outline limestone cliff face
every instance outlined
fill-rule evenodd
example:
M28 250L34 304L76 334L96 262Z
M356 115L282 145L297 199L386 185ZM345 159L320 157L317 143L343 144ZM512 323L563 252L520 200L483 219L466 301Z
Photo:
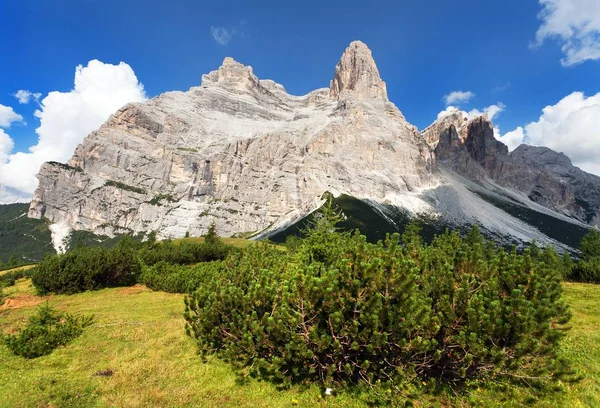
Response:
M305 215L319 206L323 192L344 193L360 198L392 202L406 194L413 194L436 183L431 152L414 126L407 123L400 111L387 100L386 91L370 52L363 43L354 42L343 54L336 68L330 89L320 89L303 96L290 96L282 86L272 81L258 79L251 68L229 58L215 71L203 76L201 85L186 92L168 92L144 103L127 105L111 116L107 122L83 141L67 165L46 162L38 175L40 182L28 215L36 218L45 217L56 223L67 223L72 229L82 229L104 234L156 231L163 237L181 237L188 231L193 235L203 233L213 221L221 235L257 233L275 228Z

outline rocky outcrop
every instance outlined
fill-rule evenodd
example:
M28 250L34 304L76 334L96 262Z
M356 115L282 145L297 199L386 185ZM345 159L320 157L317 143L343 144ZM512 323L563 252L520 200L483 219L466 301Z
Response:
M380 77L378 69L373 58L370 50L365 44L360 41L353 41L345 51L335 68L335 73L330 85L330 93L332 97L340 99L349 96L352 98L369 98L380 99L386 101L388 100L386 86Z
M448 168L469 179L484 185L489 182L517 191L533 202L583 223L595 226L599 225L600 203L600 177L586 173L573 165L568 157L545 147L522 145L509 154L508 148L494 137L492 123L483 116L461 123L451 118L444 118L423 132L423 136L430 144L435 143L436 158L441 166Z

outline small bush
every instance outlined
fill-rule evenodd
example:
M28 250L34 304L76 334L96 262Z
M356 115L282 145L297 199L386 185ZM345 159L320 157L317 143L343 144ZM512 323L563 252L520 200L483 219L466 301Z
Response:
M45 305L39 307L37 314L29 318L27 325L14 335L8 335L4 337L4 342L11 351L16 355L28 358L34 358L49 354L56 348L60 346L65 345L82 334L85 328L93 323L93 316L86 316L76 317L67 313L62 313L56 310L46 303Z
M163 261L170 264L183 265L189 265L201 262L206 262L222 260L230 253L233 247L225 244L218 237L215 239L207 240L204 242L183 242L176 244L170 241L166 241L144 248L138 252L142 262L146 265L151 266Z
M135 249L126 245L118 245L113 249L99 248L81 248L59 255L48 256L42 260L32 274L32 282L39 294L55 293L60 294L70 294L107 287L128 286L135 284L141 269Z
M124 190L134 192L140 194L146 194L146 190L140 187L133 186L120 182L111 180L107 180L104 185L107 186L115 187Z
M210 280L220 272L222 268L222 261L204 262L193 266L173 265L163 261L160 262L150 267L144 266L143 271L140 277L140 282L153 290L175 293L189 293L198 288L204 282Z
M570 279L577 281L591 283L600 283L600 232L593 228L581 241L579 248L580 252L580 260L573 267Z
M571 277L571 279L580 282L600 284L600 257L596 257L586 261L581 259L576 265L573 270Z
M26 271L22 269L5 273L1 275L0 276L0 288L5 287L13 286L16 282L16 280L26 277Z
M560 367L557 351L569 313L561 297L561 274L542 259L555 259L554 254L542 252L534 257L529 250L520 256L514 249L508 252L486 240L475 230L465 238L449 232L438 237L429 245L423 244L415 227L408 228L400 243L398 235L388 237L385 242L370 244L359 234L350 235L336 231L335 223L340 217L327 208L293 253L283 253L268 246L254 246L232 255L223 262L223 270L186 298L186 332L195 339L202 354L216 353L240 370L278 383L306 382L341 383L438 380L457 384L471 378L519 375L542 378L558 377Z

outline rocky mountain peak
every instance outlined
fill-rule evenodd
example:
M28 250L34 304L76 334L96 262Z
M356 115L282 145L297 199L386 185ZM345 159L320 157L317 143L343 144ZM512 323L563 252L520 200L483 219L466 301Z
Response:
M202 76L202 86L205 87L215 83L219 83L231 85L255 85L259 83L258 79L254 74L251 66L246 66L230 57L225 57L221 66L216 70Z
M353 97L364 98L373 98L388 101L385 82L381 78L370 49L362 41L353 41L345 50L335 68L334 77L330 84L330 95L340 100L351 93Z

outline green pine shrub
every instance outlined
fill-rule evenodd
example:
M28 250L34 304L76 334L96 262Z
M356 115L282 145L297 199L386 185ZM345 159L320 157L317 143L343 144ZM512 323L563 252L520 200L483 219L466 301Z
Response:
M55 293L60 294L72 294L89 290L94 290L107 287L128 286L135 284L141 269L135 248L125 244L120 244L110 249L96 247L92 248L79 248L64 254L48 256L41 261L32 273L32 282L39 294Z
M56 348L67 344L81 335L86 327L92 324L93 320L93 316L83 316L77 317L70 314L57 311L47 303L39 307L37 314L30 317L26 325L16 334L4 336L4 344L16 355L28 358L34 358L49 354Z
M421 380L460 383L469 378L520 375L543 378L555 377L561 368L556 352L570 314L561 298L561 273L543 260L554 256L544 251L534 258L529 250L520 256L514 249L508 252L485 240L475 229L465 238L449 232L438 237L429 245L423 245L415 225L409 227L400 242L398 234L390 236L383 242L369 245L363 235L338 232L334 226L340 217L327 206L302 241L294 244L294 251L283 252L268 246L253 246L233 254L225 260L221 271L186 297L186 332L195 339L202 355L216 353L244 373L285 384L294 382L347 383L403 382Z
M574 268L571 277L573 281L583 282L599 284L600 282L600 257L592 258L588 260L580 260Z
M150 266L163 262L176 265L189 265L201 262L207 262L220 260L224 259L233 247L225 244L218 239L213 242L183 242L176 244L171 241L166 241L158 243L152 246L147 246L139 251L139 257L144 264Z
M174 293L189 293L195 290L204 282L211 280L217 274L222 270L222 261L203 262L192 266L170 264L164 261L161 261L152 266L144 266L140 278L140 282L153 290Z
M26 277L26 271L22 269L20 270L12 271L4 273L5 274L0 275L0 288L5 287L13 286L19 278L20 279Z
M580 252L580 260L573 266L573 270L570 278L575 281L593 283L600 283L600 231L593 229L581 240L579 248Z

